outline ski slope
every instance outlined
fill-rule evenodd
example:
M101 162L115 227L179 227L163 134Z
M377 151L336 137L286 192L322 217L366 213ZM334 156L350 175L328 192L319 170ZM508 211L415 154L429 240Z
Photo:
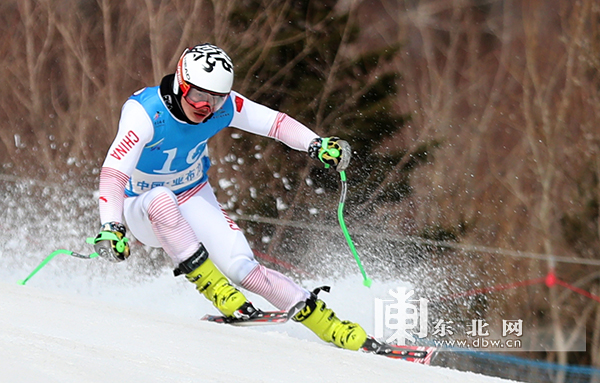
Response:
M57 277L43 271L24 286L15 283L21 276L14 276L14 283L4 275L0 283L0 379L4 383L21 382L51 383L118 382L136 383L167 382L313 382L384 382L407 383L417 382L438 383L454 382L469 383L508 382L500 379L438 367L421 365L368 354L338 349L322 342L297 323L257 328L242 328L205 322L197 320L203 313L215 311L184 280L174 278L166 273L150 281L124 284L108 276L102 280L86 279L85 275ZM368 310L356 310L360 300L370 300L369 294L379 294L363 287L356 280L335 282L329 301L341 311L355 311L353 319L365 320L372 315ZM382 284L379 289L390 288Z

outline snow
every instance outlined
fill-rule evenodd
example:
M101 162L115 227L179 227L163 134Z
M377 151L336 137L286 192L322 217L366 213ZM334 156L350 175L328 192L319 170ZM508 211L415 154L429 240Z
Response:
M265 382L387 382L404 383L424 381L429 383L448 382L476 383L507 382L500 379L433 366L425 366L363 353L338 349L321 341L298 323L250 328L240 328L197 320L204 313L216 311L183 278L175 278L166 271L158 276L135 282L118 278L126 271L120 266L91 266L96 260L84 261L71 258L63 262L80 262L85 272L62 274L58 268L62 263L50 264L23 287L15 282L28 274L3 271L0 275L0 354L0 381L5 382L42 382L46 383L119 382ZM323 298L340 316L359 321L369 330L373 325L373 297L381 296L399 283L375 281L371 290L363 287L358 276L331 281L332 292ZM270 310L269 305L256 296L250 296L255 304ZM304 284L314 287L324 284L311 281Z

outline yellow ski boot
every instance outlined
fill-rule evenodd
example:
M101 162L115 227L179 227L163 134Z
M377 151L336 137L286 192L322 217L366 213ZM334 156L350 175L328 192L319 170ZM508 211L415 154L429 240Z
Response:
M334 344L339 347L351 350L359 350L365 343L367 339L367 335L365 331L359 324L348 321L341 321L332 310L326 307L325 303L316 297L320 290L329 291L329 287L324 287L315 289L308 300L300 304L300 310L292 318L294 321L302 323L323 340Z
M251 316L256 309L250 304L242 293L230 283L228 279L223 275L208 257L208 253L204 246L200 243L200 248L189 258L180 264L174 271L175 277L184 273L188 280L196 285L196 289L212 302L213 304L224 316L240 318L247 316Z

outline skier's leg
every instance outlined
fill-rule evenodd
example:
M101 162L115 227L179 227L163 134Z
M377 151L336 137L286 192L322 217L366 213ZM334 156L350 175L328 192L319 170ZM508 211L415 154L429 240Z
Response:
M181 214L176 196L168 188L158 187L138 197L126 199L124 209L126 221L133 235L143 243L155 247L162 247L172 259L177 266L176 275L186 274L186 278L196 285L199 292L203 294L226 316L236 315L246 303L246 299L242 293L230 284L226 277L218 270L199 241L189 224Z
M302 323L312 331L324 341L333 343L339 347L352 350L359 350L364 344L367 339L367 335L365 331L359 324L345 320L343 321L338 318L332 309L326 307L326 303L316 297L321 288L314 291L308 299L297 306L299 310L297 314L293 316L292 320Z
M359 324L340 320L332 310L328 308L322 300L317 298L318 289L313 293L309 293L295 284L292 280L277 272L259 264L242 282L243 287L264 297L279 309L288 311L294 307L294 311L299 310L291 319L301 323L307 327L324 341L333 343L339 347L354 350L360 349L368 338L365 331Z
M289 278L278 272L267 268L257 263L255 267L242 281L240 285L249 291L262 296L279 309L287 312L299 302L304 301L310 296L309 292L299 286Z
M218 203L210 187L206 187L180 205L182 214L190 224L199 239L203 243L211 257L220 270L235 283L254 293L260 295L280 310L287 311L300 301L306 300L310 295L308 291L302 288L287 277L273 270L268 269L258 263L243 233L235 223L226 213Z
M182 214L190 224L218 267L235 283L239 284L246 289L262 296L279 309L288 311L295 306L302 309L292 319L305 325L326 342L331 342L342 348L357 350L363 345L367 338L366 332L360 325L347 321L341 321L332 310L326 307L324 302L316 297L316 293L310 293L282 274L258 264L245 237L234 221L230 219L217 202L215 196L209 188L205 188L181 205Z

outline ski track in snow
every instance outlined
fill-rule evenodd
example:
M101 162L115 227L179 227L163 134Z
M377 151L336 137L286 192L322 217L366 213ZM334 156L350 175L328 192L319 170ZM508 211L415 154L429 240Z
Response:
M282 325L242 328L205 322L198 320L204 313L216 313L211 305L184 279L172 277L167 271L158 277L138 282L120 282L119 278L72 273L66 276L49 267L30 280L25 287L15 283L29 272L4 272L0 274L0 382L72 383L95 382L233 382L357 382L434 383L451 382L474 383L508 382L500 379L433 366L425 366L363 353L342 350L321 341L303 326L292 322ZM342 318L359 321L370 333L373 328L373 303L375 297L384 298L389 290L403 284L375 281L371 290L362 286L359 277L343 278L331 283L332 291L322 297ZM261 298L248 294L256 305L265 309L273 308ZM307 288L323 285L311 280L305 283Z

